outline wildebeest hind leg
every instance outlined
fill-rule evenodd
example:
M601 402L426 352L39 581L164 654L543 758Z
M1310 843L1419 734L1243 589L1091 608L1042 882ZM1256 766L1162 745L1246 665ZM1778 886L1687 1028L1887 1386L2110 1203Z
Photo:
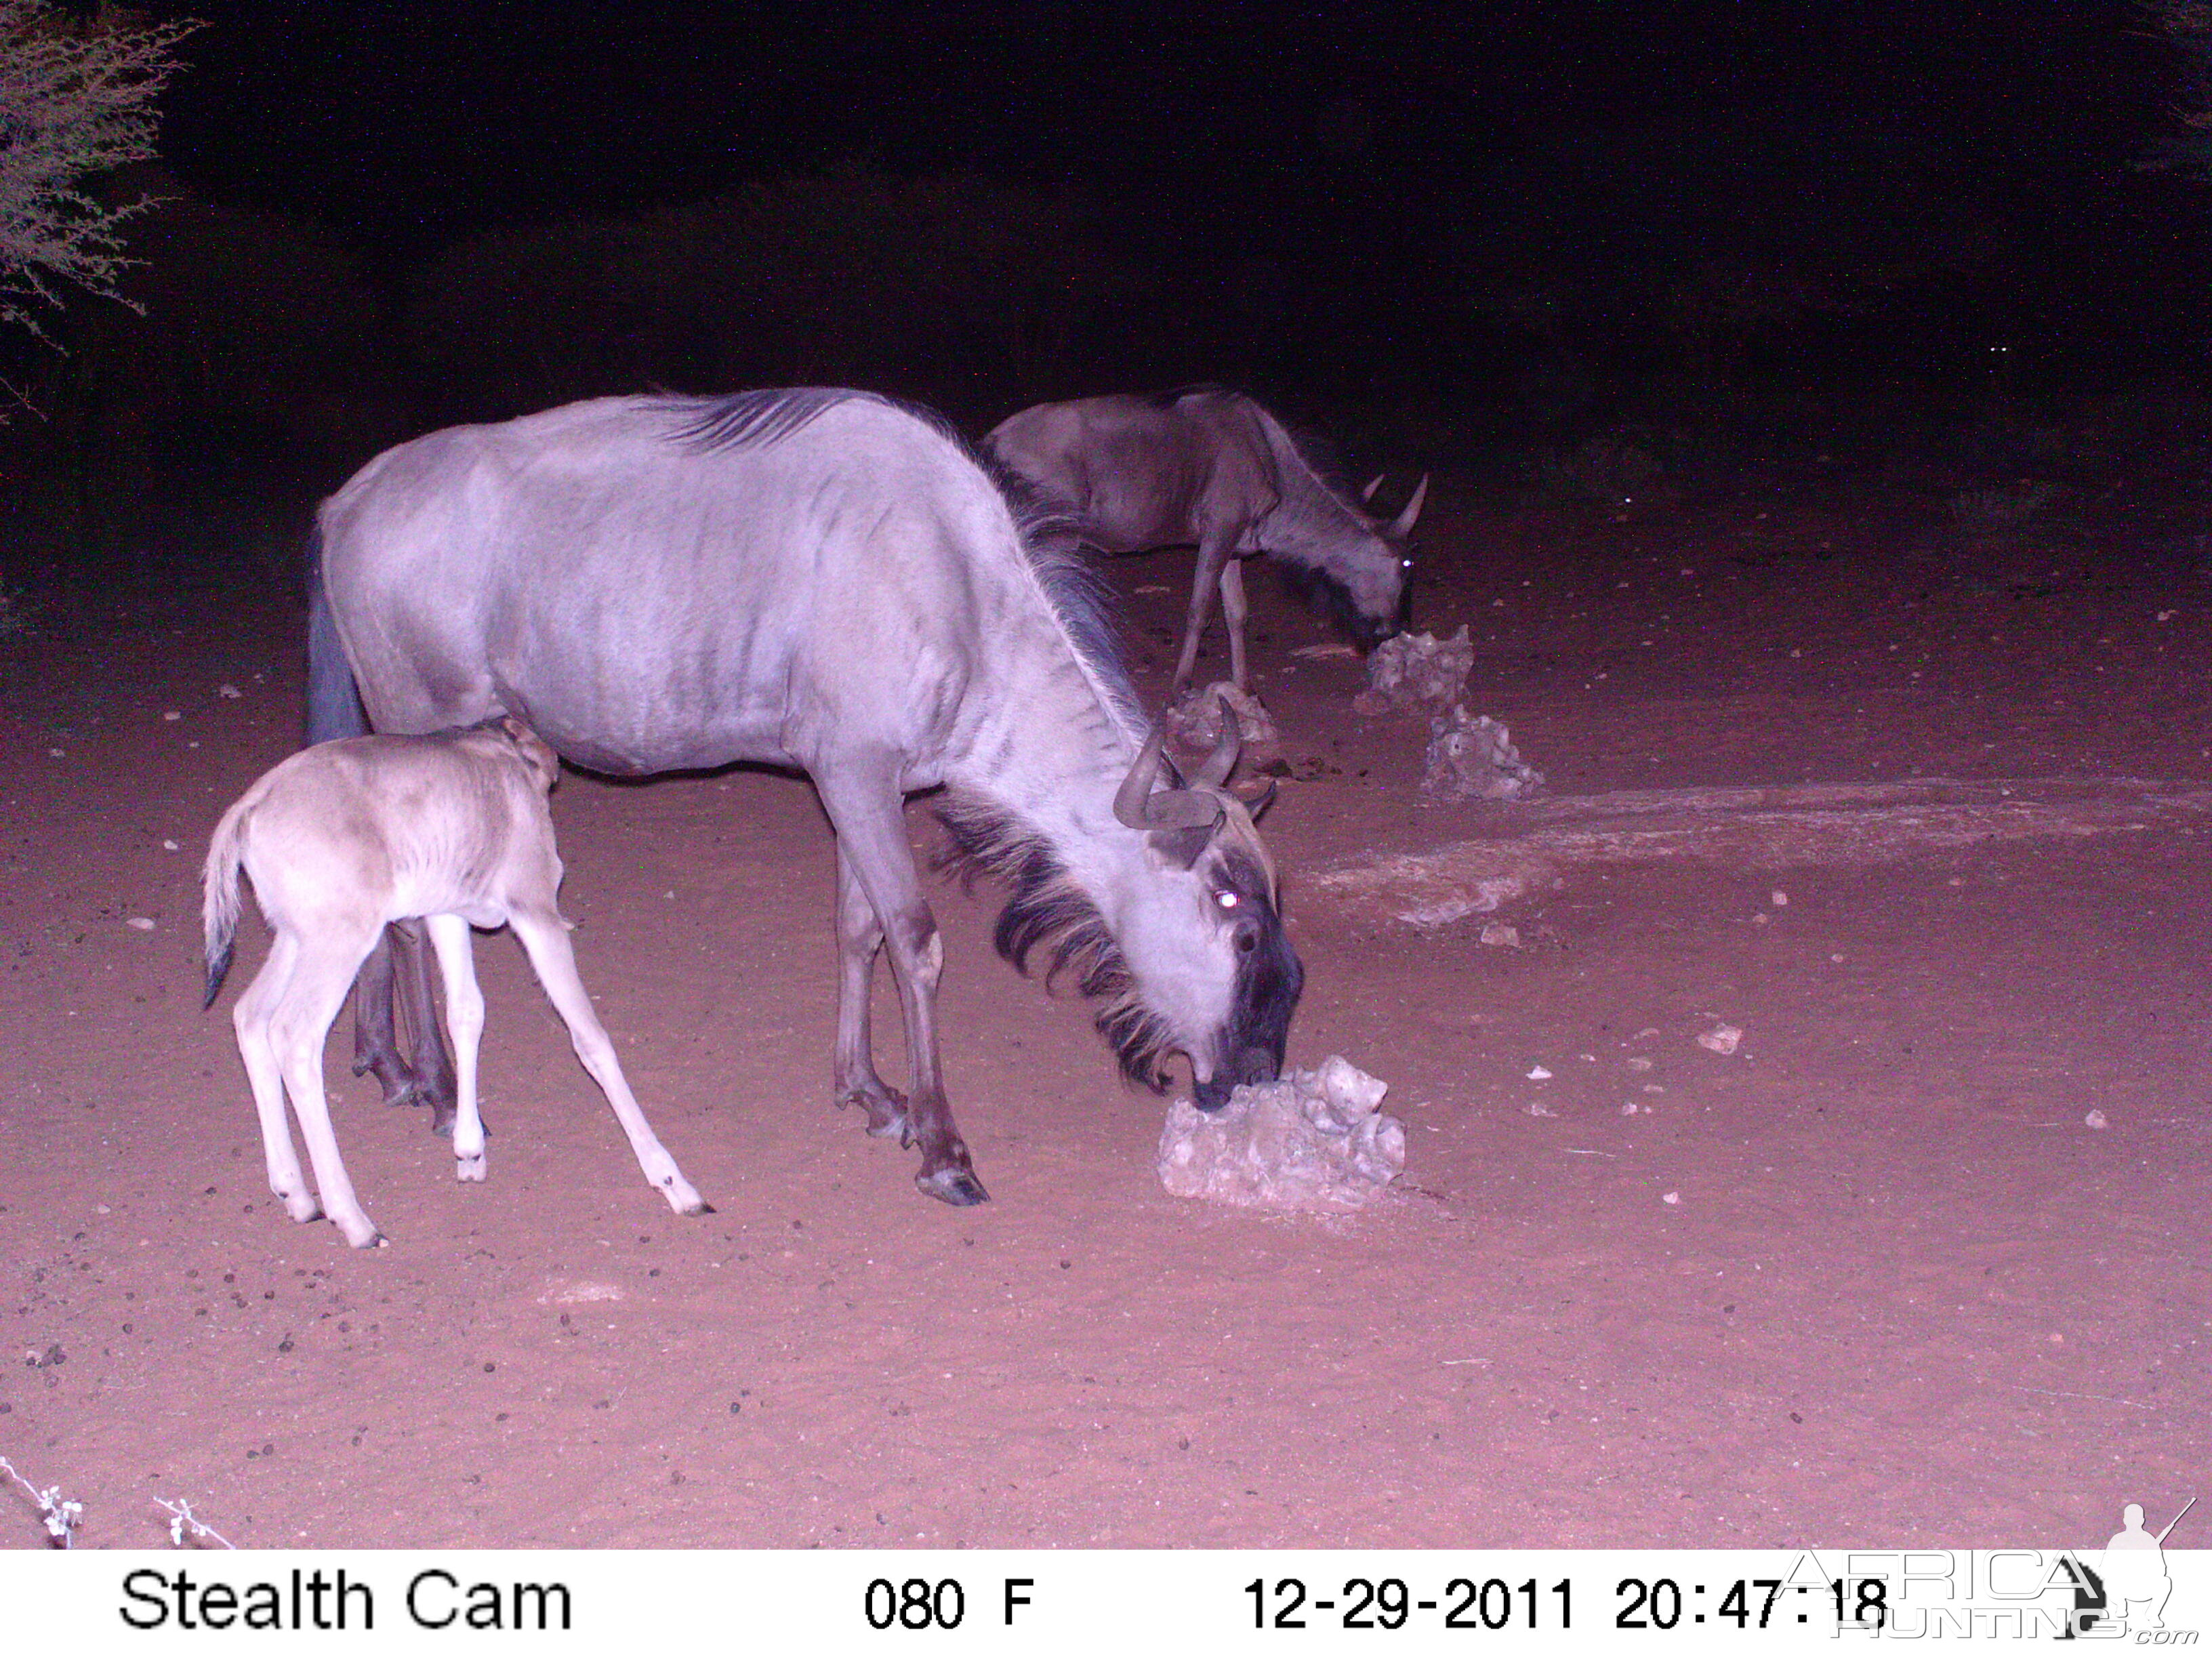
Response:
M872 988L874 963L885 936L840 841L837 860L837 931L840 957L840 992L833 1079L833 1096L840 1109L856 1104L866 1111L868 1133L878 1137L905 1136L908 1127L906 1097L884 1083L873 1066L871 1026Z
M455 1121L457 1085L438 1020L429 963L419 933L409 923L387 927L357 979L354 1073L374 1073L390 1105L424 1103L431 1108L433 1133L450 1139ZM398 1029L403 1016L413 1044L411 1058L401 1054Z
M1172 684L1172 694L1180 699L1192 682L1215 590L1231 561L1230 544L1226 538L1210 537L1200 544L1187 620L1186 630Z
M894 750L873 750L825 758L809 767L838 838L839 849L882 927L901 997L909 1065L909 1089L902 1142L920 1147L923 1161L915 1182L923 1192L954 1206L973 1205L988 1199L957 1130L943 1089L937 1030L937 994L944 951L906 835L898 779L902 757Z
M400 1053L397 1037L392 994L393 965L388 928L379 940L364 963L356 980L355 1038L352 1071L356 1076L374 1073L389 1105L405 1105L414 1099L414 1078Z

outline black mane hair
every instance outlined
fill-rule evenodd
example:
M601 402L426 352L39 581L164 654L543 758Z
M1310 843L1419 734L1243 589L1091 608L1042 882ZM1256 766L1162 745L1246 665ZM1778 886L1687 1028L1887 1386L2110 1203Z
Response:
M939 802L939 813L951 842L935 867L956 873L968 890L980 876L1004 882L1011 890L993 935L998 953L1026 976L1033 952L1047 955L1042 980L1049 991L1065 972L1083 997L1104 1003L1094 1018L1095 1027L1115 1052L1124 1079L1159 1095L1170 1085L1164 1062L1176 1039L1164 1021L1141 1003L1126 960L1100 914L1044 840L1007 812L971 796L949 794Z

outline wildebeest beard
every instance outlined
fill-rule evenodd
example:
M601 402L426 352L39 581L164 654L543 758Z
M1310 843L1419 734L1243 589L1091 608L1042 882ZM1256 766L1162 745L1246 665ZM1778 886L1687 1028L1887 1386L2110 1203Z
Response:
M1084 998L1102 1002L1093 1024L1115 1053L1123 1077L1157 1095L1171 1085L1165 1062L1181 1042L1168 1023L1141 1001L1127 962L1096 907L1072 878L1049 846L1006 813L970 798L948 796L938 805L951 844L935 861L938 868L954 872L970 890L977 877L987 876L1006 884L1011 891L993 933L996 950L1021 973L1028 975L1031 953L1042 950L1049 955L1042 976L1048 991L1066 973Z

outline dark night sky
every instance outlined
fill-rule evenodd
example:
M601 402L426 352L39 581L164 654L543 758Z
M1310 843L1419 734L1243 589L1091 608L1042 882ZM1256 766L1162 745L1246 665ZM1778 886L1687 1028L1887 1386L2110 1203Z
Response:
M1070 184L1141 211L1237 227L1270 219L1404 228L1449 220L1520 158L1584 155L1614 172L1624 199L1654 191L1726 215L1732 179L1700 155L1765 155L1776 168L1878 174L1899 155L1961 173L2050 222L2104 210L2171 94L2130 3L1956 5L1905 0L1763 3L1250 6L1129 0L1121 4L671 3L671 0L343 5L203 0L167 9L209 20L168 101L167 157L189 185L218 199L278 210L322 222L363 250L415 254L482 226L696 198L754 177L855 158L895 172L963 168L1040 185Z

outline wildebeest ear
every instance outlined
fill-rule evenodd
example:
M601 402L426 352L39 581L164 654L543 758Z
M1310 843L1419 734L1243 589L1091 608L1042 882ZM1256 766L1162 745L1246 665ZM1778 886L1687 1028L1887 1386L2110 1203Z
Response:
M1147 837L1148 844L1164 857L1186 870L1192 868L1212 842L1218 828L1218 824L1152 831Z
M1249 785L1232 789L1229 792L1244 805L1249 817L1256 823L1275 801L1277 793L1276 781L1270 777L1265 782L1255 787Z

